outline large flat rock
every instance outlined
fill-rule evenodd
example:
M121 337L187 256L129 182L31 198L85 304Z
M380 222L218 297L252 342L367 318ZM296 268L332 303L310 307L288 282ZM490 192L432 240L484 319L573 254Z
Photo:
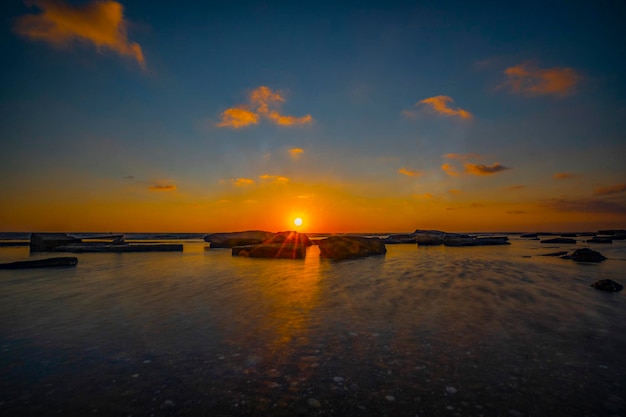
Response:
M373 238L350 236L332 236L325 239L319 240L320 256L326 258L330 258L338 260L358 258L384 254L386 253L386 248L384 242L378 238Z

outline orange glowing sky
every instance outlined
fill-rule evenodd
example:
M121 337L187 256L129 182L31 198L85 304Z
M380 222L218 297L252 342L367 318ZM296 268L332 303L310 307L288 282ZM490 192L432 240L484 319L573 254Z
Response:
M0 47L12 63L1 68L0 157L0 231L209 232L256 229L314 232L407 232L417 228L453 231L577 231L626 227L626 113L625 62L615 53L626 33L612 7L569 1L566 7L524 4L485 7L464 2L342 2L334 7L296 3L280 8L265 3L180 5L168 2L34 0L2 6L6 14Z

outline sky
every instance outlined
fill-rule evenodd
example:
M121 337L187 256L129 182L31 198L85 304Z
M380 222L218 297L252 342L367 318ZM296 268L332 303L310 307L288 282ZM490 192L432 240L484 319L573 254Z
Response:
M626 62L624 46L626 7L621 1L580 2L356 1L262 1L216 2L12 0L0 5L0 52L4 58L0 74L0 231L217 232L254 229L314 232L410 232L416 229L455 231L587 231L626 227Z

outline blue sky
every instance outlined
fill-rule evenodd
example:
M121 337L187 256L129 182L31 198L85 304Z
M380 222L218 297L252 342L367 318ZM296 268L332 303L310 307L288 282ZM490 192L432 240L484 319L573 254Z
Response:
M130 230L210 231L243 228L283 229L292 213L302 213L311 231L403 231L415 228L521 230L623 227L626 219L625 117L623 45L625 8L618 2L531 2L522 4L451 2L219 2L75 2L38 0L27 3L16 1L3 5L0 52L9 59L0 77L0 162L5 201L0 212L0 228L7 230ZM235 127L225 122L229 108L257 122ZM266 98L253 99L262 90Z

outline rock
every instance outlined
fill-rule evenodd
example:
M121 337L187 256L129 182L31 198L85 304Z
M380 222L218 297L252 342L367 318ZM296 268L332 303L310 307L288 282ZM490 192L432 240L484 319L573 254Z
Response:
M56 252L64 252L79 253L94 252L99 253L103 252L107 253L136 252L183 252L183 244L154 244L150 243L146 244L116 244L104 242L84 242L82 243L76 243L57 247L53 250Z
M255 245L260 244L272 238L275 234L267 231L252 230L250 231L246 231L227 233L219 233L207 235L204 238L205 241L210 243L210 248L231 248L237 246Z
M574 251L570 256L571 259L578 262L600 262L608 259L598 252L587 248L582 248Z
M15 269L38 268L56 267L75 266L79 260L75 257L54 257L56 258L51 258L35 260L14 262L10 263L4 263L0 264L0 269Z
M81 239L62 233L32 233L30 240L30 252L47 252L52 251L57 247L74 243L82 243Z
M257 258L280 259L301 259L305 258L307 245L303 244L278 243L272 244L264 244L266 243L257 245L237 246L232 248L232 256L237 256Z
M274 234L269 238L263 241L264 244L282 244L286 243L289 244L307 246L307 247L312 245L311 241L307 235L294 231L287 231L285 232L279 232Z
M529 234L523 234L519 236L522 238L536 238L538 237L538 233L531 233Z
M315 398L309 398L307 402L310 407L313 408L320 408L321 406L321 405L320 401Z
M606 279L598 281L591 285L591 287L604 291L615 292L621 291L624 287L622 285L616 282L609 279Z
M614 242L613 241L612 237L600 237L596 236L586 241L588 243L594 243L607 244L611 244Z
M509 244L507 236L501 237L490 236L488 237L475 237L467 235L446 234L443 240L443 244L446 246L451 246L455 247L464 246L475 246L498 245L504 245Z
M555 257L567 255L568 252L566 251L557 251L559 252L554 252L538 255L541 256L551 256Z
M319 240L320 256L324 258L330 258L338 260L347 259L352 259L376 255L385 254L386 250L384 242L377 238L373 238L350 236L332 236L325 239Z
M573 238L578 236L577 233L564 233L559 236L561 237L566 237Z
M437 234L420 233L416 235L416 241L419 246L434 246L443 244L445 233Z
M413 244L417 243L416 236L415 234L393 234L381 240L386 244Z
M556 244L576 244L576 240L571 238L562 238L558 237L560 238L554 238L542 240L541 243Z

